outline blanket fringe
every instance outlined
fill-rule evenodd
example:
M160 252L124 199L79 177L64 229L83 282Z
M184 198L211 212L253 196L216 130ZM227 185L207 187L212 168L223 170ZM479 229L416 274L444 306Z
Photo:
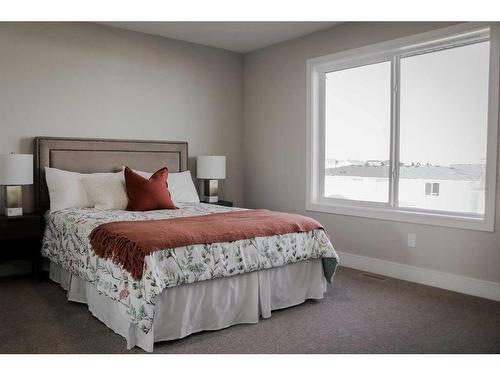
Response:
M144 265L144 256L138 258L137 253L143 253L141 247L136 243L121 235L112 232L106 229L106 227L98 226L91 231L90 238L90 243L96 254L102 258L106 259L110 259L115 263L122 266L124 269L128 270L134 279L139 280L142 276Z

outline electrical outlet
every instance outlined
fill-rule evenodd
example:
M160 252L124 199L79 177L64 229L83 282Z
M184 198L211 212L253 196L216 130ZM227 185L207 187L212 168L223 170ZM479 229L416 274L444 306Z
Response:
M416 234L414 233L408 233L408 247L411 248L415 248L416 246Z

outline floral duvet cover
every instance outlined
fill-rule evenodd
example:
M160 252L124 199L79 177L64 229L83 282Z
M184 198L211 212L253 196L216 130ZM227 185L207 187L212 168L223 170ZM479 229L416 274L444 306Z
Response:
M338 258L326 234L323 230L255 238L222 243L202 244L159 250L146 257L142 280L134 280L128 272L113 262L99 257L95 254L90 244L88 236L93 229L103 223L114 221L151 220L209 214L241 209L198 203L185 203L179 205L179 210L163 210L140 212L86 208L67 209L45 214L46 224L41 254L71 273L89 282L102 294L118 302L130 322L147 334L152 328L155 310L156 296L165 288L223 277L227 277L253 271L278 267L313 258L322 258L325 274L328 280L332 277L336 267Z

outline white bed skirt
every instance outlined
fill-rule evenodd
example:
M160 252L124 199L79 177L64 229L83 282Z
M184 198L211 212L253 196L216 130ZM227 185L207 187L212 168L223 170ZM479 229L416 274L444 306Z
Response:
M87 304L90 312L97 318L116 333L127 339L127 350L137 346L151 353L155 342L178 339L203 330L216 330L243 323L258 323L259 317L270 318L272 310L289 307L302 303L308 299L322 299L326 290L326 281L323 275L322 263L320 259L312 259L282 267L254 272L231 277L206 281L165 289L158 297L155 307L156 308L153 328L146 334L128 321L120 304L97 292L89 282L71 274L54 263L50 264L50 279L59 284L67 291L68 300Z

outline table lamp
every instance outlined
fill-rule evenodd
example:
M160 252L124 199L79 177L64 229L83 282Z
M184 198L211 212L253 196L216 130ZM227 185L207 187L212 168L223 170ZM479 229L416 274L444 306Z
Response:
M209 203L218 202L218 179L225 179L226 165L226 156L197 156L197 179L204 179L203 197L202 201Z
M5 185L6 193L5 216L22 216L22 189L21 185L26 185L33 184L33 155L29 154L0 154L0 185Z

